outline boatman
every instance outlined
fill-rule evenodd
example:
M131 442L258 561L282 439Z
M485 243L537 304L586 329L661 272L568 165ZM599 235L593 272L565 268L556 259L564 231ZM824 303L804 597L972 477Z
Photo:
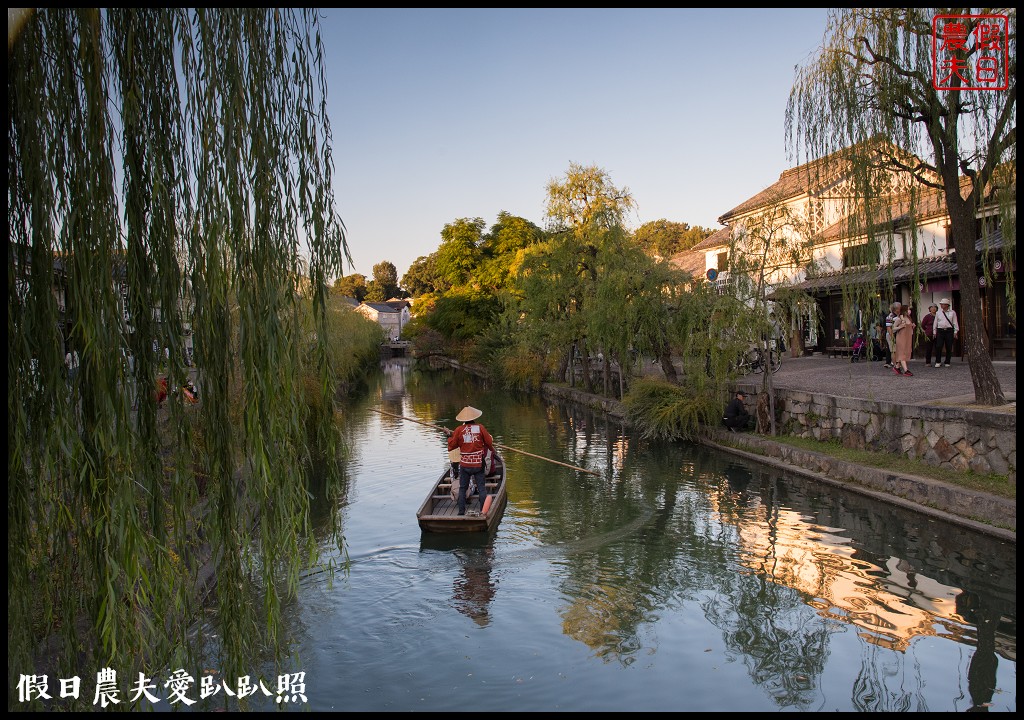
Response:
M448 451L458 448L461 454L460 461L458 504L458 516L466 515L466 496L470 480L474 479L480 499L480 510L482 511L487 496L485 479L484 460L485 450L495 452L493 438L483 425L475 421L482 415L482 411L467 405L455 418L464 424L455 431L448 430Z

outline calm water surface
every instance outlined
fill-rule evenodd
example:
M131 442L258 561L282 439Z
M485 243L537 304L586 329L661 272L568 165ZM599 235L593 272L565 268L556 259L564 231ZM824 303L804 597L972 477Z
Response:
M284 671L305 671L307 703L294 709L361 711L915 711L1016 710L1016 549L1011 545L696 446L642 443L612 419L530 397L514 397L451 371L419 372L407 360L389 361L366 397L353 402L349 412L348 493L342 508L317 507L318 513L340 512L351 562L347 576L309 572L285 614L298 661ZM507 450L509 506L495 533L483 538L421 534L414 513L446 463L445 438L437 429L377 414L375 409L454 428L456 413L467 403L483 410L482 420L500 444L601 472L596 477ZM279 671L266 661L253 671L275 679Z

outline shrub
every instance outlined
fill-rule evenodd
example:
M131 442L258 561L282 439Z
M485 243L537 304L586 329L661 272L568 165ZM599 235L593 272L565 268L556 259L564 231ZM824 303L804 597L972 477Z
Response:
M716 395L677 385L656 378L643 378L636 381L624 400L625 405L631 421L644 438L668 440L693 437L698 434L701 427L716 424L721 415L722 409Z

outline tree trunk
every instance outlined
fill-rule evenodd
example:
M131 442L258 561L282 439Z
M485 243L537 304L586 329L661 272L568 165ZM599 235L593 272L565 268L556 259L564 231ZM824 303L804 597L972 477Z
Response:
M585 391L591 395L593 392L593 386L590 363L589 350L589 346L584 343L580 343L581 351L582 374Z
M678 384L678 376L674 364L673 365L671 354L667 347L661 351L659 358L662 369L667 381L673 384Z
M623 358L620 357L618 363L619 399L620 403L624 400L625 388L625 377L628 372L624 374L624 365Z
M959 337L969 366L975 391L975 402L981 405L996 406L1005 404L1005 398L985 343L978 279L973 195L966 202L955 191L945 193L950 219L950 234L956 256L960 287L960 308L953 308L958 314L960 329Z
M772 436L777 435L773 373L771 365L771 354L772 350L770 342L762 342L763 356L765 365L761 396L758 399L758 431ZM777 348L774 352L782 354ZM764 415L762 419L762 405Z
M605 397L609 397L611 395L610 382L610 378L611 374L610 369L610 352L602 352L603 358L603 365L602 369L603 379L603 393Z
M575 369L573 359L573 352L571 348L568 353L564 353L561 359L557 376L562 379L566 378L566 374L568 371L568 380L570 387L574 387L574 381Z

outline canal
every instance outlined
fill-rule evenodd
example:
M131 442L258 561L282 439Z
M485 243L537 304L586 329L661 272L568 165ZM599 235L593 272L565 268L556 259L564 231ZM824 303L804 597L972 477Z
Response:
M282 670L264 658L252 667L272 687L280 672L303 673L305 701L288 709L323 711L1016 711L1016 548L1011 544L687 443L649 444L607 416L487 387L475 378L452 371L420 371L407 359L388 360L366 394L347 408L348 488L342 507L317 506L318 519L340 512L350 561L347 574L305 573L298 596L285 610L294 661ZM601 473L593 475L507 451L509 505L497 530L486 538L422 535L414 514L446 463L445 437L437 430L375 411L454 428L456 413L467 404L484 410L480 419L500 444Z

